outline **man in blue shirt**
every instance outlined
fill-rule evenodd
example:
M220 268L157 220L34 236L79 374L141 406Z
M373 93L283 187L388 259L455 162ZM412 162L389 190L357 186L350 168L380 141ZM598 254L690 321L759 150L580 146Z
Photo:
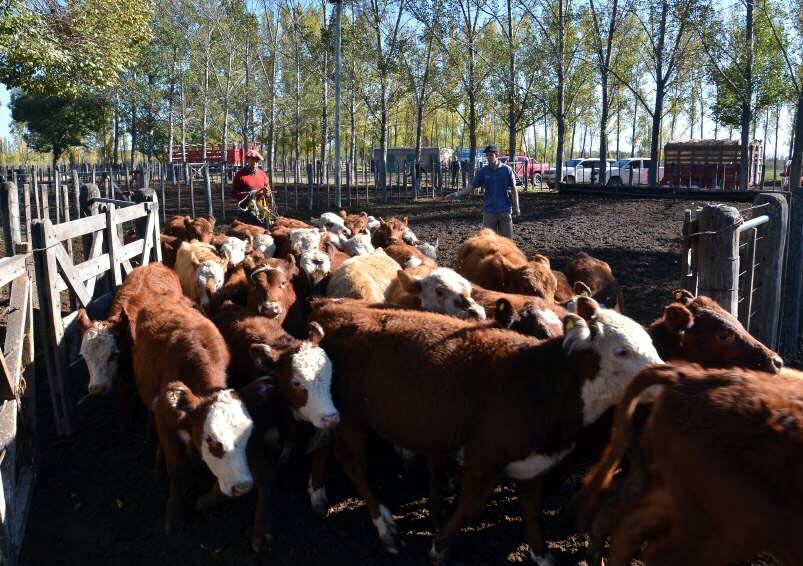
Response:
M475 188L483 187L485 192L483 204L483 225L508 238L512 238L512 214L519 217L520 211L513 170L507 165L499 161L499 149L496 144L486 146L484 150L488 163L477 171L470 185L446 196L447 199L458 199L466 196Z

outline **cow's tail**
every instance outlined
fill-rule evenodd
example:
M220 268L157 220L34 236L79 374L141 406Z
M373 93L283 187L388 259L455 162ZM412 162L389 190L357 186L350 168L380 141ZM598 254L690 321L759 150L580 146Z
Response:
M612 437L600 460L584 478L582 491L579 495L579 524L583 529L588 526L596 513L602 496L609 487L633 437L633 416L640 401L641 394L650 387L668 385L676 382L677 374L671 367L666 365L653 367L641 372L631 383L627 389L623 398L616 408Z

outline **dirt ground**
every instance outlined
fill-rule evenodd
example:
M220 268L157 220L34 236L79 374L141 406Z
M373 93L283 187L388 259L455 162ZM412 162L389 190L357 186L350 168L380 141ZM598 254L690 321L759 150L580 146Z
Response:
M266 556L256 557L247 546L254 504L253 494L223 503L206 515L189 513L184 533L168 537L162 531L167 487L154 478L151 452L142 429L124 430L117 419L116 402L112 399L91 399L81 406L80 432L69 438L46 436L23 556L25 564L70 565L211 564L342 565L361 564L425 565L432 532L426 509L426 473L422 462L404 472L392 451L378 442L371 443L370 473L383 501L391 508L408 548L398 557L387 556L380 548L365 508L339 470L333 470L329 481L330 517L320 518L310 510L306 490L308 464L300 453L280 472L275 548ZM560 268L580 249L609 262L624 287L626 312L643 324L657 317L679 280L679 238L684 210L693 203L667 200L617 200L542 193L522 196L523 215L514 226L514 240L529 255L539 251L552 259L554 267ZM454 565L483 565L528 562L520 513L508 484L501 483L483 512L454 542L451 558ZM419 239L440 241L440 263L451 266L458 244L479 228L480 201L473 200L455 204L433 201L391 206L372 206L368 211L376 216L407 215ZM544 521L546 537L560 564L576 564L581 560L586 540L563 523L558 513L575 488L583 468L577 468L570 481L551 491L546 499ZM201 476L200 484L212 481ZM45 414L48 403L40 403Z

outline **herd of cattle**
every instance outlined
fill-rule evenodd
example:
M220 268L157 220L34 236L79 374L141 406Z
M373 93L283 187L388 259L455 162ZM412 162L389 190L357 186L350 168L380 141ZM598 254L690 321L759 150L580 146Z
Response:
M429 556L433 564L443 564L450 544L463 525L479 512L503 474L514 482L523 513L531 557L538 565L555 564L539 527L543 477L573 452L584 451L597 461L567 511L590 536L588 564L600 565L609 535L611 564L626 565L639 555L648 565L724 564L769 552L786 564L799 564L803 550L803 380L712 300L677 290L659 318L646 329L624 315L623 294L607 263L581 253L559 273L542 254L528 259L512 241L484 229L459 246L455 269L437 266L437 245L418 242L406 219L382 219L342 212L324 214L310 224L281 216L269 230L235 221L224 233L216 233L214 218L173 217L162 234L163 262L135 268L118 291L106 320L91 321L83 310L77 319L91 395L118 389L123 419L129 419L141 400L158 437L157 465L166 469L170 482L165 525L170 532L183 527L184 496L194 460L201 458L217 481L194 505L202 511L227 496L239 496L256 488L257 500L251 546L257 552L269 549L273 536L272 479L308 422L316 431L311 444L310 503L317 512L327 513L326 476L332 454L365 502L381 543L388 552L399 553L402 542L390 510L381 503L366 477L365 435L371 430L404 455L424 455L430 470L429 505L436 532ZM443 507L450 466L455 460L461 467L460 492L451 515ZM585 432L615 407L614 427L601 443L580 442Z

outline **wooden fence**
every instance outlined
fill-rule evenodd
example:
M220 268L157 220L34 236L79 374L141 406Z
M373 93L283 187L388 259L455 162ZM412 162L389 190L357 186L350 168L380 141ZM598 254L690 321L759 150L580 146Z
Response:
M743 326L767 346L778 350L780 324L782 309L782 287L789 211L786 199L778 193L759 193L751 206L741 211L734 207L718 204L708 204L695 211L686 210L683 228L684 243L681 280L681 286L693 293L710 296L724 308L739 319Z
M5 257L0 258L0 292L4 305L0 310L5 333L0 353L0 563L16 564L22 544L32 491L36 464L36 385L34 359L34 268L28 229L30 215L20 216L19 193L13 183L4 183L0 189L0 208L2 215ZM24 202L29 211L29 193L25 192Z

